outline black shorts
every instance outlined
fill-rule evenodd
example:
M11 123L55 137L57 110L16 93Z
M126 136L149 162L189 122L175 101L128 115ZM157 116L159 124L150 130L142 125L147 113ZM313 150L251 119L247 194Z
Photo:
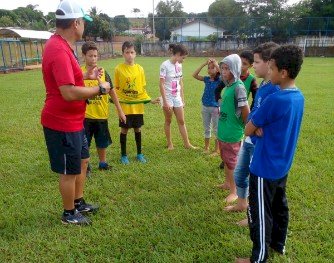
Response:
M64 132L58 131L43 127L45 139L49 155L50 162L51 166L51 170L59 174L63 174L76 175L81 174L81 160L89 158L89 150L87 141L84 129L78 132Z
M143 114L129 114L131 115L126 115L126 123L119 121L119 127L126 128L139 128L144 125Z
M85 119L84 122L85 131L88 143L89 148L90 147L93 136L94 137L96 146L98 148L107 148L112 142L108 126L108 122L109 121L105 120Z

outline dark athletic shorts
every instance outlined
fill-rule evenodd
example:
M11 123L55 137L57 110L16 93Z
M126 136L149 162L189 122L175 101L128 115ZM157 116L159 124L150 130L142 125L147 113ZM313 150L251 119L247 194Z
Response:
M61 174L77 175L81 173L81 160L89 158L89 150L87 141L84 129L78 132L64 132L58 131L43 127L45 139L49 155L50 162L52 171Z
M129 114L131 115L126 115L126 123L119 121L119 127L126 128L140 128L143 124L144 126L143 114Z
M108 122L109 121L105 120L85 119L84 123L85 131L88 143L89 148L90 147L93 136L94 137L96 146L98 148L107 148L112 142L108 126Z

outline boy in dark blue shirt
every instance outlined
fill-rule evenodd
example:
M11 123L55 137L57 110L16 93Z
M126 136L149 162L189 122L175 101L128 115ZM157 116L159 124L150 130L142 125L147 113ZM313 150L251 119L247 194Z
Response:
M278 48L272 53L270 62L271 76L271 83L279 85L281 90L268 96L246 125L245 134L249 136L254 134L258 136L256 143L252 161L250 167L249 200L248 217L251 239L253 243L252 255L250 259L239 259L235 262L266 262L268 257L268 248L270 247L275 251L284 255L288 223L289 219L287 199L286 198L286 184L288 172L291 166L296 147L302 120L304 108L304 98L301 92L295 85L295 80L300 70L303 60L302 50L298 47L294 45L286 45Z

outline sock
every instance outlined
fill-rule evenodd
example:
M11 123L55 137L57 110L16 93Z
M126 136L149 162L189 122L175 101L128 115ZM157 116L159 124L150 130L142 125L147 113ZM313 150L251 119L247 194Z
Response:
M137 154L141 154L141 147L142 149L141 140L141 132L135 132L135 138L137 149Z
M66 215L74 215L75 211L75 208L70 210L65 210L65 208L63 214Z
M83 197L80 198L76 199L75 198L74 203L75 205L80 203L84 201Z
M122 156L126 156L126 146L127 134L120 133L120 138L121 150L121 154Z

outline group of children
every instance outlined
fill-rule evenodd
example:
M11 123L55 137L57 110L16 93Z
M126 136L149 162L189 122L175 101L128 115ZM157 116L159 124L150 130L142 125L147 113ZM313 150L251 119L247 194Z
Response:
M219 71L212 70L218 66L215 61L210 59L194 72L193 77L206 83L202 100L203 104L203 120L205 132L205 150L207 150L207 141L211 125L217 137L221 157L224 164L225 182L218 187L224 190L230 190L226 199L226 211L247 211L247 219L238 222L239 226L249 224L250 234L253 245L251 257L244 259L238 258L235 262L267 262L269 248L280 254L284 254L288 223L289 219L286 192L287 175L291 166L300 130L304 107L304 97L300 91L295 85L295 79L300 71L303 60L303 55L301 49L295 45L280 46L272 42L267 42L254 49L252 53L245 51L239 55L233 54L228 56L223 59L219 68L222 82L218 80ZM209 101L213 102L210 106L216 107L219 114L218 121L215 115L211 115L211 124L204 113ZM254 77L248 71L253 65L256 76L263 79L258 88ZM207 64L209 77L203 77L198 75L200 71ZM252 106L248 107L248 97L251 92L253 97ZM224 88L223 97L219 95ZM237 200L236 205L230 204ZM219 101L218 106L214 102ZM208 100L209 91L211 92Z
M149 102L154 104L161 103L165 117L165 121L164 128L167 141L167 147L170 151L174 148L171 137L171 121L174 112L185 148L190 149L196 148L190 143L184 119L184 107L185 103L184 99L182 75L182 63L188 53L186 49L183 45L171 44L169 50L171 53L171 58L162 63L160 69L160 84L159 84L161 96L153 100L149 96L145 88L146 84L145 74L143 69L140 65L135 63L136 51L133 43L127 41L123 43L122 50L124 62L116 66L114 73L114 86L108 73L97 65L98 51L97 45L93 41L88 41L83 44L82 48L85 64L82 68L85 80L85 86L92 87L97 85L102 82L108 81L112 88L109 94L98 95L88 100L87 103L85 118L85 129L89 147L94 136L99 158L99 164L98 168L101 170L108 170L112 167L106 162L106 148L112 143L108 127L109 105L110 99L114 103L118 113L119 118L121 154L121 164L129 164L129 160L126 149L128 129L134 128L136 147L137 145L137 160L142 163L146 163L146 157L142 154L141 131L141 127L144 123L143 115L144 113L144 104Z
M251 239L253 243L251 259L237 259L237 262L266 262L269 248L284 255L289 216L285 191L288 172L291 166L300 129L304 105L304 97L294 82L300 70L303 60L302 50L294 45L280 46L272 42L267 42L255 48L253 52L245 51L239 55L233 54L225 57L219 65L215 59L207 59L193 74L194 78L205 83L202 99L202 114L204 130L204 151L209 154L211 133L215 134L215 146L213 154L219 154L224 164L225 182L218 187L224 190L228 190L226 211L247 211L247 219L239 222L240 226L249 224ZM143 116L145 103L162 103L165 120L164 128L169 151L174 148L171 136L171 120L174 113L185 148L195 148L189 141L184 118L184 97L182 64L188 53L182 44L170 44L171 57L160 65L160 89L161 97L153 100L148 95L145 88L146 82L143 68L134 62L136 54L133 43L125 42L121 48L125 61L115 67L114 88L106 95L101 95L89 100L86 112L85 127L89 145L94 135L100 163L98 169L111 169L106 160L106 148L112 143L108 129L109 95L114 103L119 116L121 155L121 163L129 164L126 150L127 134L130 128L134 129L137 148L137 160L143 163L147 162L141 151L141 127L144 123ZM113 86L107 71L97 67L97 48L94 42L86 42L81 49L86 63L82 68L86 86L95 86L102 81L108 81ZM258 87L256 79L248 70L253 66L257 77L263 79ZM208 76L201 76L200 72L207 65ZM248 97L252 93L252 104L249 108ZM89 79L94 73L97 77Z

